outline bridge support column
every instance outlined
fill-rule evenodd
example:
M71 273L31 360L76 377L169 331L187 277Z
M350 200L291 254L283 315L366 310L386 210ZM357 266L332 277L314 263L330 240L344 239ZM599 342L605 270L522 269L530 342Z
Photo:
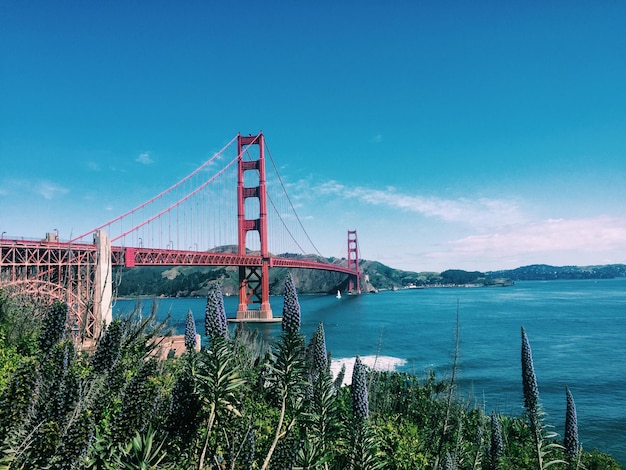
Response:
M359 260L358 249L357 234L356 230L352 231L348 230L348 268L355 271L356 275L354 280L351 276L349 282L349 292L353 294L356 289L356 293L361 294L360 285Z
M99 230L94 235L94 241L97 250L96 255L96 263L94 280L93 309L95 320L93 327L93 335L94 339L99 336L103 321L107 326L112 320L112 273L111 242L104 230Z
M268 247L267 211L264 148L264 140L263 133L253 136L238 136L238 255L247 255L246 241L248 231L254 231L258 233L260 246L261 266L239 267L239 303L236 321L272 321L273 317L269 299L269 274L270 260ZM250 198L258 200L259 213L252 218L247 218L245 201ZM255 172L259 183L255 186L245 186L244 172ZM258 147L258 154L254 155L248 154L248 148L255 145ZM250 304L259 304L259 309L250 308ZM248 159L244 160L244 151Z

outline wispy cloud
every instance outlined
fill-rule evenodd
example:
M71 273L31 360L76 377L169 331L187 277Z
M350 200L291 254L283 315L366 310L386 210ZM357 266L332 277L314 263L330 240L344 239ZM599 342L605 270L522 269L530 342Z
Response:
M32 186L32 190L36 193L44 197L45 199L50 200L60 195L67 194L69 190L54 183L47 181L39 181Z
M595 218L577 219L551 219L520 226L512 226L505 232L498 232L485 235L474 235L452 242L455 252L487 253L496 251L501 252L505 250L509 254L522 253L542 253L560 251L598 252L609 251L619 249L623 250L626 245L626 219L606 216L593 217Z
M395 187L377 188L363 186L351 187L333 180L318 185L309 179L298 182L298 194L310 204L315 199L315 208L332 199L334 207L338 201L345 201L344 220L348 210L371 215L375 206L385 215L385 224L371 224L366 226L365 233L369 242L369 256L393 267L409 270L442 270L451 268L489 270L503 269L538 263L561 265L573 264L577 265L623 263L626 258L626 218L615 215L601 215L586 217L537 218L534 214L544 208L530 205L522 199L476 197L445 198L400 191ZM409 227L419 230L419 239L396 236ZM353 220L369 220L366 214ZM425 218L407 217L409 213ZM390 231L396 221L396 232Z
M5 180L0 188L0 195L10 195L30 193L38 196L42 196L45 200L50 200L62 195L69 193L69 189L47 180L35 180L33 181L16 179L14 180Z
M561 265L573 264L580 265L623 262L626 257L626 219L602 215L597 217L572 219L549 219L526 224L510 226L505 229L487 234L471 235L444 243L439 248L420 255L422 263L427 262L469 269L500 269L538 263Z
M135 161L146 165L152 164L154 161L151 157L151 156L150 152L143 152L137 157Z
M370 140L371 143L379 143L383 141L383 137L382 134L375 134Z
M371 205L382 206L421 214L428 217L435 217L448 222L458 222L480 227L492 227L524 222L525 219L517 203L513 201L484 198L472 199L467 198L449 199L399 193L392 187L381 189L358 187L351 188L334 181L330 181L321 185L318 189L322 194L339 196L348 199L355 199Z

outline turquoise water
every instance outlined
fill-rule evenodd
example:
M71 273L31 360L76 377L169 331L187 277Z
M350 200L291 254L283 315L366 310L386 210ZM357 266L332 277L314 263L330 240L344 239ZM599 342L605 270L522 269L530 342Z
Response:
M488 414L491 410L518 416L523 412L520 358L520 327L524 325L531 344L541 401L547 414L546 420L562 436L565 413L565 385L569 386L576 402L580 440L587 451L595 448L610 453L626 466L626 329L626 279L614 280L528 281L504 288L457 288L415 289L356 296L300 296L303 333L309 338L319 323L324 322L327 346L335 360L353 358L357 355L379 357L379 364L425 377L431 369L441 378L449 377L454 356L457 306L460 326L459 368L457 372L462 397L484 407ZM159 315L164 316L170 311L175 326L182 334L187 309L194 311L199 333L204 331L204 299L159 299ZM280 334L280 324L258 326L267 339ZM224 302L229 316L235 316L237 298L227 297ZM282 297L272 297L271 302L275 317L281 315ZM119 300L116 305L116 312L131 310L136 302Z

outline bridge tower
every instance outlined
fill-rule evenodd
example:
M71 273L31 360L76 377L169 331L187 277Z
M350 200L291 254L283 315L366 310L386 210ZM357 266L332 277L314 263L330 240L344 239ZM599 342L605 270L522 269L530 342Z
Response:
M356 276L353 278L351 275L349 282L349 292L353 294L356 289L356 293L360 294L360 284L359 261L358 249L357 234L357 230L349 231L347 232L348 236L348 268L356 272Z
M238 184L237 188L238 210L238 255L246 255L246 247L247 233L254 230L258 233L260 245L261 266L239 266L239 303L236 318L241 321L272 321L272 313L269 301L269 274L270 260L268 248L266 185L264 151L264 135L260 133L255 136L244 136L238 135ZM248 209L250 213L258 204L258 213L252 218L246 218L246 203L249 199ZM251 309L249 304L259 304L259 309ZM252 159L244 161L244 153ZM257 146L258 152L253 151L253 146Z

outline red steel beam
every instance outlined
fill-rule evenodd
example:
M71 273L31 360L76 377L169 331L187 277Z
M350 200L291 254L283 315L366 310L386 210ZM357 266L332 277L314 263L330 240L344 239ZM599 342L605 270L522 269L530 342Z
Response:
M131 267L138 266L178 265L195 266L232 266L261 267L263 258L259 255L242 255L231 253L202 252L183 250L170 250L145 248L111 247L112 265L117 266ZM345 266L308 260L303 260L291 258L269 257L269 267L278 267L312 269L323 270L355 275L355 271Z
M12 268L28 266L38 266L40 275L44 274L43 269L66 264L90 264L89 258L95 251L95 245L91 244L63 243L54 243L39 241L20 241L3 239L0 243L0 265L4 274ZM113 266L124 266L128 267L139 266L172 265L223 266L254 266L261 267L263 258L257 254L240 255L233 253L199 252L195 251L124 247L113 247L111 249L112 262ZM341 265L308 260L270 256L269 267L316 269L355 275L359 272L354 269Z

